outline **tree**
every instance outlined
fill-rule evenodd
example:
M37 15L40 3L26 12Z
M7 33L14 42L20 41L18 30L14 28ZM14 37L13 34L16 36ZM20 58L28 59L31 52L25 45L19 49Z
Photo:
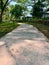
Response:
M0 22L2 22L2 18L4 11L5 10L7 5L12 1L16 1L22 3L26 3L28 1L26 0L22 1L24 0L0 0Z
M10 21L11 16L10 11L10 7L8 6L7 5L6 10L5 8L2 18L3 16L3 21Z
M2 16L4 11L6 7L12 0L0 0L0 22L2 22Z
M24 9L25 11L25 8L23 6L19 5L16 4L12 10L11 11L11 15L15 17L15 19L17 18L21 18L19 17L22 16L23 12Z
M41 16L42 18L43 12L44 3L43 5L42 2L39 0L38 2L34 4L32 11L31 15L32 13L32 16L40 18Z

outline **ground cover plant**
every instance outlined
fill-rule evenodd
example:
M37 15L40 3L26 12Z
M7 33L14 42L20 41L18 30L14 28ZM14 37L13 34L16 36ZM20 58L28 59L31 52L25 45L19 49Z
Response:
M0 24L0 38L14 29L18 26L19 26L16 22L12 23L14 22L9 23L11 22L3 22L1 23Z

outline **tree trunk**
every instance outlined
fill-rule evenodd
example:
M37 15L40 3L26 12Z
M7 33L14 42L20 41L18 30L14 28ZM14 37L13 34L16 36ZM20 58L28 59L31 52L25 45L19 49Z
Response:
M7 1L4 3L3 4L3 0L1 0L0 3L1 7L0 18L0 22L1 24L2 20L3 13L7 5L9 0L5 0ZM13 0L10 0L11 1Z
M2 12L0 15L0 24L2 21Z
M2 21L2 11L3 5L3 1L1 0L0 5L1 6L0 11L0 24Z

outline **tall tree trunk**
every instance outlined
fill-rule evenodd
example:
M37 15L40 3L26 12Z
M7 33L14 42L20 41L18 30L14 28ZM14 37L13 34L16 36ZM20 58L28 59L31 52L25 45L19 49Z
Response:
M0 24L2 21L2 14L0 14Z
M3 4L2 0L0 2L1 9L0 7L0 24L2 21L2 12Z
M5 5L2 0L0 2L1 7L0 18L0 22L1 24L2 20L3 13L6 7L9 0L6 0Z

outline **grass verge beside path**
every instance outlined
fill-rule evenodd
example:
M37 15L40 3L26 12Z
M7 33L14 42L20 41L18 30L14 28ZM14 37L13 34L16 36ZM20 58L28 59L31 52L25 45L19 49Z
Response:
M8 33L14 29L18 26L20 25L15 22L13 23L14 22L9 23L11 22L3 22L1 23L0 24L0 38L4 36L4 35Z
M49 39L49 26L45 25L41 23L33 22L27 22L25 23L30 24L36 27L37 28Z

